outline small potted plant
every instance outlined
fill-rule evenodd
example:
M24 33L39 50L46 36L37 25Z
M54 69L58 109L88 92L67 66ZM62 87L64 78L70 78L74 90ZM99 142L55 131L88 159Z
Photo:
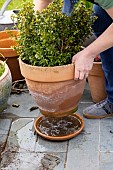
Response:
M76 81L74 79L74 66L72 63L72 58L75 53L79 52L84 41L92 31L91 26L94 20L94 17L91 17L92 11L91 9L87 9L82 1L76 5L74 10L71 16L69 16L62 14L62 10L63 2L60 0L55 0L53 3L49 4L47 8L42 10L42 12L34 11L34 7L32 3L27 3L20 11L17 16L17 27L19 31L18 35L16 38L16 44L17 44L14 48L20 56L19 62L22 75L24 76L31 94L35 99L37 103L42 114L46 116L53 117L61 117L66 116L72 113L76 112L78 104L83 92L85 84L85 79ZM81 129L80 127L79 133L83 128L83 123ZM80 115L78 119L81 120Z
M9 97L11 92L12 80L11 73L7 64L5 64L7 63L0 60L0 114L7 106L8 97Z

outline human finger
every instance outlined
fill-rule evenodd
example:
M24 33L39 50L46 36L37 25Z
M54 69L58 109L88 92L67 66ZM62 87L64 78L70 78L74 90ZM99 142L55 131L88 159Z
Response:
M75 69L75 72L74 79L77 80L79 79L79 74L80 74L79 70Z
M81 80L85 78L85 73L82 71L80 71L79 74L79 79Z
M89 77L88 76L88 73L85 73L85 78Z

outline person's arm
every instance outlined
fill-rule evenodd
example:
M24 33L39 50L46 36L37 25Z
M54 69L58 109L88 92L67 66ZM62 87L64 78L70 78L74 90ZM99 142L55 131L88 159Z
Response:
M49 4L50 3L54 0L33 0L34 6L35 4L34 8L35 12L37 10L41 12L42 10L42 9L46 8Z
M83 78L88 76L88 74L91 69L92 68L94 59L97 55L113 46L113 24L111 24L104 33L100 36L92 43L90 45L80 52L73 56L72 62L75 63L75 79L83 79ZM109 14L112 19L113 19L113 7L110 7L112 8L106 10L108 14Z

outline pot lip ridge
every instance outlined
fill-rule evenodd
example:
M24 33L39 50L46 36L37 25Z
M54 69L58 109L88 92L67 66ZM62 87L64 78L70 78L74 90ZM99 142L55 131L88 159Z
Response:
M19 58L20 62L21 62L27 66L33 68L31 67L38 68L36 67L41 68L46 68L44 69L52 68L50 69L55 68L60 68L65 67L74 66L74 64L73 63L59 66L51 66L47 67L46 65L46 67L40 66L33 66L29 64L27 64L23 61L21 60L23 59Z
M0 31L0 39L8 38L8 36L4 37L3 34L6 34L7 36L8 32L17 33L20 31L16 30L3 30L5 31ZM1 38L2 37L4 38Z
M4 73L0 76L0 81L1 81L7 76L9 69L7 64L5 62L5 69ZM0 60L0 64L2 64L3 66L4 62Z
M7 30L3 31L0 31L0 41L4 40L8 40L6 39L13 41L15 41L11 39L9 35L8 37L8 32L10 32L14 33L14 35L18 34L19 31L17 30ZM3 48L0 47L0 50L7 51L9 50L15 52L13 49L14 48L8 47L9 48L3 47L5 48L1 47ZM5 33L5 37L4 35Z
M21 73L23 76L24 77L27 79L40 82L58 82L70 80L74 80L74 64L63 65L59 66L47 67L37 66L33 66L29 64L24 63L19 57L19 61Z

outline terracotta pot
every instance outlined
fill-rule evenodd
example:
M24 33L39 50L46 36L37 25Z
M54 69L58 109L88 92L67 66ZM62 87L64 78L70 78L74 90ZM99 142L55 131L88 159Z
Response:
M70 113L74 113L77 109L78 104L83 92L85 84L85 80L76 80L78 81L73 80L74 78L74 65L72 64L67 65L63 66L49 67L41 67L33 66L26 64L19 59L20 67L22 75L25 77L26 82L31 94L34 98L35 99L40 110L43 115L48 116L58 117L65 116L69 115Z
M38 117L35 121L34 126L34 127L36 131L36 133L37 133L44 138L51 140L62 141L62 140L66 140L72 138L76 136L83 130L84 126L84 122L83 118L79 115L75 114L73 114L74 117L79 120L80 124L80 128L76 131L68 135L60 136L51 136L44 134L40 131L39 126L40 121L42 121L43 117L43 116Z
M42 9L46 8L49 4L50 3L54 0L34 0L33 2L35 6L34 8L35 10L42 11Z
M15 41L14 41L11 39L9 34L8 31L1 31L0 34L0 53L6 58L4 59L4 58L0 56L0 60L7 60L6 61L6 62L8 65L12 75L12 79L13 81L23 79L23 78L20 71L18 59L18 55L17 55L16 51L13 50L11 46L15 45ZM11 32L15 35L17 35L18 31L16 30L11 30Z
M1 112L6 108L7 104L8 97L9 97L11 92L12 80L11 73L8 66L7 65L6 63L5 65L5 70L1 77L0 78L0 112ZM2 61L0 61L0 65L1 63L3 66L4 62Z
M107 97L105 87L105 82L104 73L102 69L102 63L100 62L94 62L93 65L92 69L89 73L88 80L91 93L92 99L94 100L92 101L96 103L100 101L101 101Z

